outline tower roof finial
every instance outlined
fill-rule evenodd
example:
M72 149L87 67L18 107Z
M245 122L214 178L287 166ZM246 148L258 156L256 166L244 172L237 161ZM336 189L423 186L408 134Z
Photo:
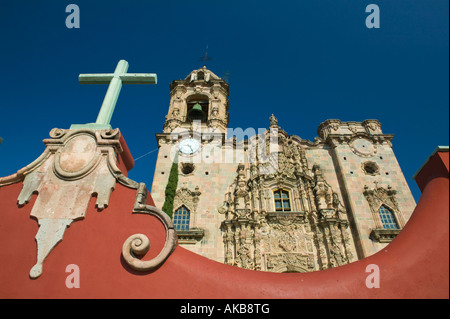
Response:
M212 59L212 58L207 56L208 44L206 47L205 56L200 58L201 59L199 60L204 62L204 64L203 68L206 68L206 61L208 61Z
M278 126L278 121L276 117L272 114L269 119L270 121L270 125L271 127L275 127Z

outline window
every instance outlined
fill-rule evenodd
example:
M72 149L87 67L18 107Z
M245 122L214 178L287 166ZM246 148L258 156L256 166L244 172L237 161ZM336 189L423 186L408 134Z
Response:
M277 211L282 211L287 212L291 211L291 208L289 195L289 191L288 191L280 189L274 191L274 195L275 209Z
M365 174L374 176L379 174L379 169L378 165L374 162L366 162L362 163L362 168L365 173Z
M190 214L189 210L184 206L181 206L180 208L175 211L173 219L175 230L189 230Z
M396 221L394 216L392 212L383 205L382 205L378 211L381 219L382 224L384 229L397 229L399 228Z
M181 172L185 175L187 175L191 173L195 170L195 165L191 163L182 163L181 166Z

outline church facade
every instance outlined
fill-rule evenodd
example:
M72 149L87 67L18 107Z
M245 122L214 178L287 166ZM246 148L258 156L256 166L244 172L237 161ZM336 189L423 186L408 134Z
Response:
M339 120L327 120L319 125L317 138L311 141L289 134L282 129L274 115L269 118L269 128L255 132L229 129L228 97L229 89L228 83L204 67L190 73L185 79L173 81L170 85L170 100L168 113L161 133L156 134L159 148L151 194L156 206L162 208L166 189L173 161L178 165L178 183L174 196L173 219L180 245L207 258L242 268L274 272L309 272L340 266L369 256L384 248L404 227L416 205L392 148L393 135L383 133L378 120L366 120L362 122L343 122Z

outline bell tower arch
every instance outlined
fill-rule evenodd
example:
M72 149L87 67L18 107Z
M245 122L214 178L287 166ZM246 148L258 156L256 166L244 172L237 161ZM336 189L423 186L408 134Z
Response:
M227 83L205 67L203 67L197 70L193 70L184 80L175 80L170 85L170 101L168 113L163 128L163 133L170 133L177 128L185 129L189 130L195 120L201 121L201 130L205 129L218 133L225 133L228 126L229 119L228 108L228 101L229 87Z

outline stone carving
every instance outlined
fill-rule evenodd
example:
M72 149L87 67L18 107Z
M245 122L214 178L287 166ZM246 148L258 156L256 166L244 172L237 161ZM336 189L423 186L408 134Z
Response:
M367 120L360 123L358 122L342 122L339 120L328 120L322 123L321 123L318 129L319 139L313 143L302 140L301 143L310 146L315 146L322 142L324 142L334 148L342 144L348 144L354 153L362 157L369 157L374 156L377 152L377 144L387 144L391 146L392 134L383 134L381 130L381 124L376 120Z
M205 82L209 82L211 77L211 74L208 72L206 72L204 78Z
M193 71L190 76L190 82L198 80L198 75L197 71Z
M153 206L144 204L146 203L147 190L145 184L141 183L138 188L136 196L135 204L133 209L133 213L146 214L152 215L158 218L164 226L166 231L166 237L164 247L157 256L150 260L142 260L142 258L148 251L150 247L150 242L148 238L145 234L134 234L127 238L122 247L122 255L125 262L134 270L147 272L156 269L161 266L174 250L177 244L177 235L171 218L161 210Z
M352 132L354 134L355 134L359 131L358 128L359 127L349 125L348 128L348 130Z
M197 186L194 191L192 191L185 187L178 189L175 195L174 200L174 208L176 209L184 205L185 206L193 213L197 212L196 211L201 193L198 186Z
M183 122L178 118L171 118L166 121L163 126L163 132L165 133L169 133L173 131L177 128L180 127Z
M53 129L49 135L54 138L43 140L47 147L47 156L40 161L32 170L26 172L22 190L18 197L18 204L22 206L29 202L33 193L39 193L30 215L37 219L40 227L36 237L38 252L37 264L30 271L30 278L36 278L41 275L45 258L62 239L66 228L74 221L84 218L92 194L97 194L96 207L101 210L107 207L110 195L115 186L116 180L109 167L115 166L115 154L122 152L119 140L120 134L118 130L95 131L86 129L65 131L60 129Z
M372 143L371 139L366 139L368 138L361 137L358 135L359 136L353 139L349 142L350 148L356 155L363 157L370 157L374 156L377 152L377 146Z
M219 108L215 106L215 107L212 108L211 113L211 118L214 119L218 118L219 116Z
M35 278L39 277L42 273L43 269L43 263L45 259L48 255L59 242L62 241L64 233L66 229L74 221L71 219L50 219L41 219L38 221L39 225L39 230L35 238L38 246L37 261L35 265L31 268L30 273L30 278Z
M308 255L296 253L281 253L283 254L269 255L267 258L268 270L275 272L306 272L314 270L314 258L312 255Z
M270 121L270 126L273 127L277 127L278 125L278 121L276 117L272 114L269 119Z
M172 115L174 119L178 119L181 120L181 118L180 109L177 107L175 107L172 112Z
M369 133L376 134L380 134L381 132L381 125L379 121L375 120L366 120L361 123L363 127L365 127L368 132Z
M310 170L304 151L299 144L297 139L280 134L279 144L281 151L277 153L279 165L269 172L259 169L261 164L257 153L255 163L238 165L236 178L225 195L224 203L218 209L219 213L224 214L225 219L222 224L225 263L244 268L280 272L293 271L304 272L340 266L354 260L354 254L350 239L346 209L340 201L339 196L325 180L319 165L314 165ZM287 211L276 211L274 205L274 192L278 189L288 190L290 207Z
M379 186L377 182L375 182L375 187L371 189L365 184L363 193L365 197L369 204L373 217L375 224L375 229L384 229L378 212L381 206L384 205L389 208L394 215L400 229L404 228L405 222L403 216L400 211L396 197L397 192L393 190L391 186L386 187Z
M84 218L92 195L96 193L96 206L99 211L107 208L111 194L117 181L129 188L138 189L139 184L127 178L117 166L117 154L124 152L120 143L121 134L118 129L95 130L87 129L72 129L68 130L54 129L50 132L51 139L45 139L44 143L47 147L43 154L35 161L15 174L4 178L0 178L0 186L23 181L23 187L17 200L19 206L27 205L33 194L38 194L30 214L37 219L39 226L36 236L37 248L37 261L30 271L30 278L37 278L42 274L44 261L56 245L62 241L66 230L73 222ZM170 226L170 218L159 217ZM155 208L145 208L154 214ZM169 239L173 241L173 234ZM140 212L139 207L135 208Z

